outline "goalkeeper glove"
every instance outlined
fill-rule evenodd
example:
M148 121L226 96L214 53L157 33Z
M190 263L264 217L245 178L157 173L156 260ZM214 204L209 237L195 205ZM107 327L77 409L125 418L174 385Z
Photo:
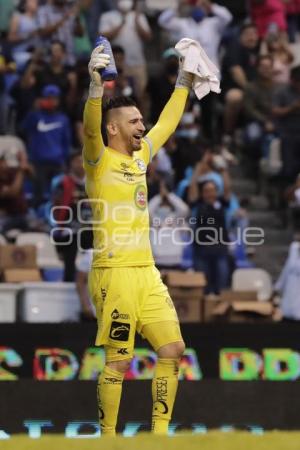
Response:
M91 80L89 90L89 97L94 98L102 98L103 94L104 88L103 82L99 70L104 68L108 66L110 61L110 57L108 54L102 53L104 48L103 44L95 48L91 54L90 63L89 61L88 68Z
M194 74L184 71L182 67L184 58L180 56L179 61L179 70L178 75L175 86L177 88L187 88L191 90L194 77Z

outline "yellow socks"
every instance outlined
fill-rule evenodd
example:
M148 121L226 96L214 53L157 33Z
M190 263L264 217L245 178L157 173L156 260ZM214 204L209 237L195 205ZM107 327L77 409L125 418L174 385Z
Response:
M103 371L99 377L97 391L98 400L99 418L101 430L101 433L107 435L116 435L116 427L119 408L122 390L122 385L124 374L105 366Z
M174 359L158 358L155 374L152 383L152 396L153 400L152 423L152 431L156 434L167 434L169 422L171 419L172 412L178 385L178 371L179 359Z

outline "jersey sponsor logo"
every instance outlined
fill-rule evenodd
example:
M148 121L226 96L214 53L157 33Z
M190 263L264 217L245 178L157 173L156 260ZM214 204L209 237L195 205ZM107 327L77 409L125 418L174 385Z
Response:
M126 314L118 313L120 312L116 309L114 309L114 310L111 314L111 318L117 320L115 319L119 319L128 320L130 316L128 315L130 314Z
M126 172L125 171L123 175L127 182L128 181L134 181L134 173Z
M128 355L129 353L127 349L128 348L122 348L118 350L117 353L120 354L124 355Z
M146 208L147 202L147 192L146 187L142 184L140 184L136 187L134 195L134 200L136 205L139 209L143 210Z
M37 126L37 130L41 132L48 132L62 127L62 123L60 122L46 123L43 119L39 120Z
M142 172L146 171L146 165L144 161L140 159L137 159L135 160L138 167Z
M117 341L127 341L129 337L130 328L130 324L119 322L113 321L111 325L110 332L110 338Z

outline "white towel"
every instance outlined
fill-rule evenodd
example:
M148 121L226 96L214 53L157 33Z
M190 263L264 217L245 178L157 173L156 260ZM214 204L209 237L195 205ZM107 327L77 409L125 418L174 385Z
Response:
M192 87L196 95L199 100L212 91L219 94L221 91L220 87L219 72L218 68L212 63L201 46L197 41L183 37L175 46L175 48L184 59L182 67L184 71L195 74L193 85Z

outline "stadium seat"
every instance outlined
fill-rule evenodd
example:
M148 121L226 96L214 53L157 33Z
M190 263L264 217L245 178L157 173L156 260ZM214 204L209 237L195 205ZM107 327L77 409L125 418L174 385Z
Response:
M242 269L237 269L233 272L232 281L232 290L237 291L256 291L257 293L258 300L262 301L266 301L270 300L272 293L272 282L271 277L268 272L262 269L254 268L246 268Z
M17 316L17 297L18 293L21 289L20 284L8 283L0 283L0 323L15 323Z
M20 301L20 317L21 321L29 323L41 323L50 322L54 323L65 322L75 322L79 320L80 310L81 309L78 295L76 290L75 283L51 282L26 282L22 284L22 289Z
M38 267L42 269L47 268L63 268L63 263L59 259L54 245L51 241L50 237L47 233L31 232L26 233L22 233L18 235L16 242L17 245L27 245L29 244L37 246L37 261Z

